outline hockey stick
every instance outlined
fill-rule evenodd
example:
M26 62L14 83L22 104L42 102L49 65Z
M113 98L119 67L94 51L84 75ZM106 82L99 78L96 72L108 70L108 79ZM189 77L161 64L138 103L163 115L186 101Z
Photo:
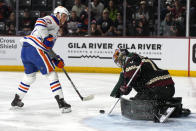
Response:
M142 61L135 72L134 73L132 77L129 81L126 86L128 87L137 73L141 67L144 62L144 60L142 60ZM119 97L118 99L115 103L111 108L108 114L109 116L113 110L116 106L120 99Z
M86 101L90 100L94 98L94 95L90 95L85 97L82 96L72 81L68 74L64 68L62 68L63 71L69 80L76 92L79 96L82 101Z

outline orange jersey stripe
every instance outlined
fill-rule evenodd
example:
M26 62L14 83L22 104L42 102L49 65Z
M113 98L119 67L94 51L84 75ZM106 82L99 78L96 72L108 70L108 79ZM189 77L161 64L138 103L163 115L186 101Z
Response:
M51 37L46 39L49 41L53 41L54 39L54 37Z
M51 89L55 88L56 87L60 86L60 82L59 84L52 86Z
M38 21L35 22L38 23L36 22L41 23L45 25L46 25L46 23L42 21L38 20Z
M41 45L45 47L46 49L50 49L50 47L45 46L41 41L40 43L40 39L39 41L36 37L30 35L26 37L29 37L33 39Z
M18 85L20 86L20 88L27 90L29 89L25 87L21 86L23 85Z
M53 71L53 68L51 64L45 54L40 48L39 51L45 62L49 72Z

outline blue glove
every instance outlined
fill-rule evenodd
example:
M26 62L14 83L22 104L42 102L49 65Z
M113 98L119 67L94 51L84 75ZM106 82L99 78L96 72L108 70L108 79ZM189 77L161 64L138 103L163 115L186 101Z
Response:
M47 46L45 47L52 48L54 45L54 37L53 36L49 34L49 36L45 37L43 42L44 44L45 45Z

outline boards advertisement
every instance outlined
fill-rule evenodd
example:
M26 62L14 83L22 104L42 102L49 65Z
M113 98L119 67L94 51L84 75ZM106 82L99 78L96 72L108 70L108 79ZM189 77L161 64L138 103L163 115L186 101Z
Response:
M130 52L134 52L146 57L150 58L161 68L169 70L185 71L191 70L196 70L194 64L196 61L196 53L194 54L196 47L196 39L191 40L191 51L193 55L190 58L192 60L189 60L189 39L187 38L182 38L178 39L174 38L113 38L107 37L109 38L87 37L59 37L57 40L53 49L55 52L63 58L66 67L75 68L73 67L82 68L92 68L93 70L97 68L118 68L113 61L112 57L115 49L120 48L127 48ZM22 66L21 58L20 57L21 49L22 45L20 43L20 39L23 37L0 37L0 68L4 69L7 66Z
M71 66L92 67L116 67L113 61L112 56L116 48L127 48L131 52L135 52L143 56L148 57L152 59L162 68L173 70L188 70L188 39L183 39L153 38L59 38L56 45L55 45L54 49L59 55L63 57L67 66Z

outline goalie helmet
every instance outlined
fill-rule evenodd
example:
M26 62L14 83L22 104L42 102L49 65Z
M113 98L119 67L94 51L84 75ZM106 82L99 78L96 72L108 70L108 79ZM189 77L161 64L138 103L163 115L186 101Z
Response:
M69 14L70 15L68 10L64 7L63 6L59 6L55 8L53 12L56 17L59 12L60 16L60 18L63 13L67 15L68 19L69 18Z
M122 68L124 65L126 59L127 53L128 55L128 50L126 49L122 49L118 48L120 49L116 49L113 55L113 59L116 65Z

